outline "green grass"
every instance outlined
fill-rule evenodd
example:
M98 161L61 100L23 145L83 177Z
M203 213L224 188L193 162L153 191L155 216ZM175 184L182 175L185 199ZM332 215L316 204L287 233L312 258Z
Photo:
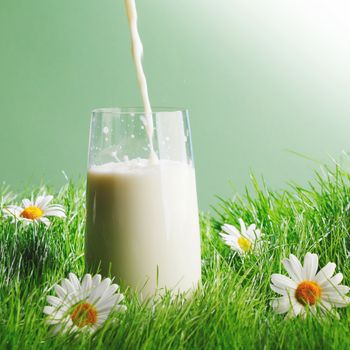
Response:
M202 286L191 300L185 301L180 298L174 301L167 295L152 307L140 304L131 292L126 291L127 312L109 320L99 331L92 335L82 334L75 336L63 335L51 337L42 312L48 294L52 294L51 286L72 271L81 277L84 273L84 232L85 226L84 185L67 184L55 195L55 201L66 206L68 213L67 220L54 220L50 229L17 226L1 218L0 229L0 349L88 349L245 349L350 349L350 308L339 309L340 319L310 317L305 320L299 318L287 320L282 316L274 314L269 304L274 295L269 286L271 273L285 272L281 264L282 259L292 253L301 258L309 251L320 254L320 266L332 260L344 275L344 284L350 284L349 240L350 216L348 205L350 201L350 175L337 166L333 169L325 169L325 175L316 174L312 183L306 188L291 184L287 190L278 193L258 184L253 177L254 192L232 199L222 199L213 216L202 215L201 220L203 273ZM259 255L252 254L242 259L225 246L218 236L220 226L224 223L237 224L240 216L248 223L254 222L263 229L265 240L264 248ZM50 190L41 188L34 191L34 195ZM18 196L19 200L31 193L23 193Z

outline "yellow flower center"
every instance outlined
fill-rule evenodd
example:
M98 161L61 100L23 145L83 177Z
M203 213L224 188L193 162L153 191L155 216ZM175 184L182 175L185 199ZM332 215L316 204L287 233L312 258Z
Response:
M321 295L321 288L316 282L312 281L302 281L298 286L295 292L295 296L298 302L304 305L308 304L312 306L313 305L318 301Z
M86 302L82 302L74 307L70 316L72 321L77 327L81 328L88 325L92 325L96 323L97 321L97 312L94 306Z
M252 243L246 238L242 236L239 238L238 239L238 244L241 249L245 252L247 252L251 249Z
M43 216L43 210L35 206L30 206L26 208L25 208L20 215L22 217L31 220L35 220Z

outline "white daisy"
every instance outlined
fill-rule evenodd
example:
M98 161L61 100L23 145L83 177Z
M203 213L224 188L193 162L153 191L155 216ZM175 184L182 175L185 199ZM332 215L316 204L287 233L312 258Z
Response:
M62 205L54 204L49 204L52 200L54 196L48 195L50 196L38 196L35 201L31 201L28 199L22 199L22 206L11 205L4 208L3 212L6 216L10 216L14 217L18 220L22 221L27 224L37 222L41 222L48 226L50 225L50 220L46 217L53 216L62 218L66 217L65 210Z
M255 224L252 224L247 228L243 220L240 217L239 221L241 229L240 232L235 226L226 224L221 227L224 232L219 233L225 243L233 249L240 253L240 254L244 254L249 252L253 249L257 247L257 243L261 236L261 230L257 229Z
M303 267L300 262L292 253L288 259L284 259L282 262L290 278L281 274L272 274L271 279L271 289L282 296L273 300L271 305L276 313L281 314L289 312L287 316L298 316L296 315L306 316L308 309L312 314L316 314L318 310L322 315L332 310L332 307L344 307L348 305L350 298L346 295L349 291L350 287L340 284L343 278L343 274L339 273L334 275L336 264L330 262L317 272L318 268L318 258L317 254L312 254L309 252L305 255Z
M50 305L45 307L43 312L48 315L47 323L55 325L53 331L56 333L61 331L66 332L66 331L75 332L81 330L86 330L93 332L106 321L111 311L126 311L126 306L122 305L118 305L124 298L123 294L115 293L120 287L116 284L112 284L111 279L107 278L101 280L101 275L98 274L93 277L89 274L85 275L81 283L75 274L69 273L69 279L64 279L60 285L56 284L54 288L56 292L57 296L48 296L47 300Z

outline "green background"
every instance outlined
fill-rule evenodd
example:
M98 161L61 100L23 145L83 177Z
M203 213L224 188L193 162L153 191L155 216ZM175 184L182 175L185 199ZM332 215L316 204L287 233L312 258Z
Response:
M231 195L230 180L238 193L249 183L249 173L263 174L267 183L276 188L290 180L305 183L318 163L308 161L288 151L293 150L324 162L330 155L336 156L348 148L350 124L350 64L349 23L350 7L345 1L257 0L138 0L139 24L145 50L144 62L152 104L160 106L184 106L190 109L197 174L200 205L203 210L215 202L214 194ZM131 55L128 27L122 0L0 0L0 103L1 111L0 138L1 166L0 179L16 189L44 182L58 186L66 181L61 170L74 179L84 175L86 167L88 134L90 111L96 107L141 105Z

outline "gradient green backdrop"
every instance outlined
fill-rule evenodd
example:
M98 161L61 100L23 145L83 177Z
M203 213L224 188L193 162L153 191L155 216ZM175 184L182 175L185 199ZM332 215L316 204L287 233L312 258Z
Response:
M138 0L140 28L145 50L145 66L152 103L159 106L184 106L190 108L200 204L204 210L215 201L214 194L231 195L229 180L233 182L236 191L241 192L249 180L249 171L264 175L266 182L277 188L289 180L306 182L317 163L309 162L287 151L293 150L324 161L330 155L337 156L350 145L350 46L349 5L346 1L300 0ZM1 166L0 179L17 189L45 182L57 186L65 182L62 169L73 179L85 174L90 111L96 107L141 105L130 52L129 34L122 0L0 0L0 142Z

